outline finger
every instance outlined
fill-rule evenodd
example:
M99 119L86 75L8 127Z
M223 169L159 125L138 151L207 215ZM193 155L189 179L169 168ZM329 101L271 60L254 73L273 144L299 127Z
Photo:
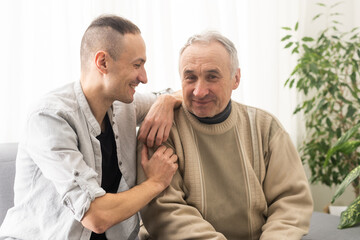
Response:
M143 145L142 147L141 154L141 160L142 164L144 164L148 162L149 161L148 158L148 150L146 146L147 145Z
M167 149L164 145L160 146L156 151L157 153L164 154Z
M170 132L172 124L165 126L163 134L163 142L164 142L168 139Z
M153 147L154 145L154 140L156 135L157 129L158 128L153 126L147 136L147 138L146 143L148 147Z
M158 130L156 136L156 140L155 142L156 146L162 145L161 144L163 141L164 127L161 126Z
M170 160L174 163L178 163L178 156L175 154L173 154L170 158Z
M146 143L146 138L149 132L149 127L147 123L147 122L144 121L139 130L138 139L139 140L144 143Z
M164 155L169 158L174 154L174 152L172 148L168 148L164 151Z

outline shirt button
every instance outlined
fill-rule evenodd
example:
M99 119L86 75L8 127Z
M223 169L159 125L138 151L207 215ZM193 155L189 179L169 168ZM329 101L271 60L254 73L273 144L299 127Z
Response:
M122 162L120 160L119 165L122 166Z
M118 139L118 135L116 135L115 138Z
M113 120L112 122L113 126L115 123Z
M75 171L74 174L74 176L78 177L79 176L79 172L77 171Z

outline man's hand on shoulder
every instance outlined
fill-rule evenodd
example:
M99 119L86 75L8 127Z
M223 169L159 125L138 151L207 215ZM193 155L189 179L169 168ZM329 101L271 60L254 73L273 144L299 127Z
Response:
M173 121L174 115L174 109L180 106L182 102L182 91L178 91L172 94L168 94L160 95L150 109L141 126L139 130L138 140L139 140L148 146L148 147L159 146L165 141L166 141L169 135Z

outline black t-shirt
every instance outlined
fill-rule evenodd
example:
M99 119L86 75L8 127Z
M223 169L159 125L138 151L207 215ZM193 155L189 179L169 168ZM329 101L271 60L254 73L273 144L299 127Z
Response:
M102 156L102 180L101 187L108 193L117 193L117 192L122 175L118 165L117 153L116 149L116 145L113 130L107 113L104 119L105 123L105 132L103 132L96 138L100 141ZM105 233L100 234L92 233L90 240L107 240Z

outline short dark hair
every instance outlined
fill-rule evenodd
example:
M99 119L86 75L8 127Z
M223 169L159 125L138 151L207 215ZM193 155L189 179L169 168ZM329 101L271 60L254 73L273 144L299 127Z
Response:
M140 30L135 24L128 20L119 16L113 15L101 15L92 22L87 29L88 30L92 28L110 27L123 35L128 33L137 34L141 33Z
M113 15L102 15L93 20L87 29L84 34L81 43L80 53L81 63L81 67L82 69L86 68L88 61L91 60L91 55L95 53L96 51L101 50L107 51L112 58L116 60L120 54L119 46L121 39L117 33L119 33L120 37L126 34L140 34L141 32L139 28L135 24L128 20L119 16Z

